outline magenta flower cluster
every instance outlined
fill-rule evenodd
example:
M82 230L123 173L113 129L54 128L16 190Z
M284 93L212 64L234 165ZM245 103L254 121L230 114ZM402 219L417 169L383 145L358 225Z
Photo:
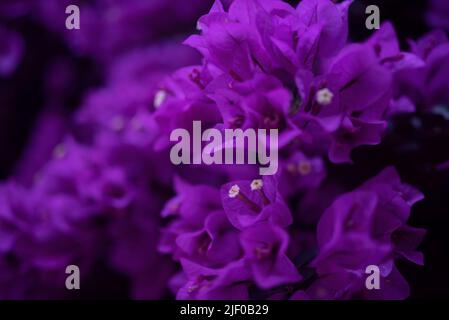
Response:
M436 106L449 102L449 41L443 31L435 31L410 44L410 51L401 51L392 23L386 23L365 42L355 43L348 40L348 11L352 1L302 0L297 7L278 0L252 0L216 1L208 13L200 17L197 23L197 33L187 38L182 46L179 37L159 40L158 35L172 33L174 26L158 13L168 10L181 22L191 20L205 7L203 2L135 1L122 8L119 1L111 1L109 19L99 20L92 18L76 37L64 36L76 53L86 55L105 68L105 84L88 92L71 120L72 126L54 143L54 137L46 163L33 171L30 184L13 177L0 186L0 299L64 297L67 293L64 284L66 265L79 265L85 280L102 264L124 276L131 284L132 297L156 299L174 296L178 299L404 299L410 295L409 285L397 268L398 259L424 265L424 255L417 249L425 235L425 230L407 225L413 205L424 197L421 192L402 181L395 167L388 167L353 190L348 190L334 177L328 176L329 168L352 162L350 153L358 147L381 144L391 117L402 113L429 112ZM279 169L276 175L259 177L256 165L196 165L176 166L170 163L170 133L177 128L191 129L194 120L200 120L205 128L279 129ZM8 53L0 56L0 76L13 71L25 48L15 34L0 29ZM368 265L379 266L382 288L369 291L365 285ZM27 4L15 7L6 0L4 13L22 12ZM49 148L47 139L37 139L40 148ZM30 176L29 170L16 175Z

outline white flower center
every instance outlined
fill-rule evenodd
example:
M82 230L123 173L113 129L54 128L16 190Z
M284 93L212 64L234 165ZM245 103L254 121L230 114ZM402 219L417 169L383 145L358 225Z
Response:
M234 198L239 194L240 190L239 186L237 185L233 185L229 190L228 194L230 198Z
M167 96L167 92L166 91L161 89L162 90L157 91L155 95L153 104L156 109L160 107L165 100Z
M258 190L262 189L263 185L263 183L261 179L257 179L253 180L250 186L252 191L257 190Z
M316 101L321 105L326 106L332 103L332 102L334 95L328 88L324 88L316 92Z
M304 176L304 175L308 175L312 170L312 166L310 162L305 160L303 160L299 162L298 166L298 170L300 174Z

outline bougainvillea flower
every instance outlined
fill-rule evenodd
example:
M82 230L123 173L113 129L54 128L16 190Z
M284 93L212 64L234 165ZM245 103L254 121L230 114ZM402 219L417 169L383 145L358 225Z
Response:
M387 168L377 176L354 191L338 197L326 211L320 220L317 230L319 253L313 264L316 268L318 274L323 278L318 286L325 286L330 283L331 288L336 285L335 281L346 282L347 289L341 289L341 282L337 286L340 290L333 293L337 299L357 294L363 287L365 269L370 265L379 266L382 278L393 276L401 278L394 269L394 259L398 256L404 257L416 263L423 264L423 255L415 251L424 236L424 230L412 228L406 225L410 212L411 205L423 198L421 194L412 187L401 182L397 173L393 168ZM398 280L399 290L403 292L409 292L403 290L406 282ZM383 290L396 290L396 288L389 286Z
M280 226L284 227L292 223L292 219L291 214L281 195L277 189L277 179L271 176L264 176L263 180L243 181L235 181L224 185L221 189L221 196L224 209L232 225L241 230L263 221L269 221Z
M241 82L236 82L229 77L223 76L218 78L210 83L206 90L211 93L207 95L216 103L222 117L225 128L235 129L239 128L245 130L249 128L262 129L277 129L279 137L278 145L282 148L301 133L293 124L288 115L292 98L290 93L277 78L258 73L249 80Z
M434 107L439 105L443 105L449 102L447 75L449 64L449 43L445 34L436 30L416 42L411 42L412 50L425 61L425 65L420 68L402 70L397 74L395 83L396 91L409 98L416 106L418 110L429 111Z
M409 51L403 51L393 25L387 21L364 42L348 40L348 17L351 0L301 0L296 7L282 0L234 0L196 1L97 0L81 4L81 30L64 29L66 1L5 1L0 6L2 21L0 51L0 77L10 80L0 103L28 102L22 81L24 68L30 65L32 85L43 75L42 95L29 97L47 108L39 114L25 151L18 148L11 158L23 157L6 182L0 184L0 299L71 297L64 285L66 265L80 266L83 286L110 293L110 286L123 286L119 292L138 299L405 299L411 293L398 261L423 265L425 258L419 247L427 231L409 224L412 206L424 196L415 188L402 182L396 170L389 167L370 180L360 181L371 162L369 148L375 155L391 146L394 136L397 114L417 112L417 118L432 110L447 118L449 58L447 34L436 30L416 41L409 41ZM170 160L171 135L175 129L193 130L193 121L201 121L201 129L279 130L276 151L278 173L260 178L255 164L174 165ZM427 20L444 28L445 5L435 0ZM369 265L379 267L381 290L368 290L365 282ZM71 75L75 70L92 76L95 87L84 88L85 80ZM49 45L30 52L36 40L38 44L49 30ZM51 51L41 66L27 58ZM80 100L79 109L59 115L61 108L75 103ZM108 285L95 283L97 274L105 275ZM398 163L387 151L381 161ZM177 32L193 29L199 15L194 34L184 35ZM17 87L19 91L10 97L8 89ZM253 152L248 142L244 151Z
M329 154L330 160L334 162L344 162L350 160L350 151L357 146L365 144L378 144L386 125L385 116L391 97L391 84L392 78L391 74L387 69L380 65L374 51L368 45L352 45L345 48L334 60L327 75L323 77L313 78L310 73L299 73L297 77L297 86L306 94L302 98L303 102L301 110L295 117L298 127L304 131L306 136L305 141L310 141L317 132L316 125L309 128L311 121L316 124L324 131L320 134L328 137L330 145Z
M246 259L251 268L255 282L261 289L266 289L285 284L298 282L302 279L295 266L286 255L289 238L287 232L281 228L266 222L262 222L254 225L243 231L241 235L241 242L244 249Z

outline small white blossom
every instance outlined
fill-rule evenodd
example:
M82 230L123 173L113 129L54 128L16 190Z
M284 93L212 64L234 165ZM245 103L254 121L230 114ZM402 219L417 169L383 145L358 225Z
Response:
M262 180L258 179L254 179L256 180L253 180L250 186L252 191L256 190L260 190L263 186L263 184Z
M326 106L332 103L332 102L334 95L328 88L323 88L316 93L316 101L321 105Z
M155 95L153 104L156 109L160 107L165 100L167 96L167 92L166 91L161 89L162 90L157 91Z
M312 165L309 161L305 160L303 160L299 162L298 167L298 172L302 175L304 176L309 174L312 170Z
M229 190L228 194L230 198L234 198L239 194L240 190L239 186L237 185L233 185Z

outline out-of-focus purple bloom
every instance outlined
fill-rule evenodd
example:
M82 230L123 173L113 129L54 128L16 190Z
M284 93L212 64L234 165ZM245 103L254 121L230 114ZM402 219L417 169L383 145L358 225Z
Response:
M65 109L66 101L71 92L71 88L76 85L75 80L73 75L75 66L71 62L66 59L57 59L46 71L44 81L46 99L44 108L37 117L30 137L27 143L27 147L17 164L13 176L16 181L26 186L31 186L35 175L51 158L54 150L68 132L68 128L70 123L69 114Z
M161 298L166 291L166 278L171 274L171 264L156 253L159 223L157 214L153 214L147 208L159 208L162 202L155 191L147 189L152 179L147 175L142 175L140 162L153 161L144 154L138 154L138 160L129 161L119 152L137 152L132 149L120 149L116 146L108 148L104 146L98 150L66 139L54 150L54 158L37 174L33 189L33 207L31 212L35 212L44 219L42 224L33 223L38 237L49 241L36 243L38 248L27 251L25 257L35 264L39 271L48 265L61 273L69 262L79 265L88 275L90 270L84 265L88 263L92 264L98 259L111 257L111 266L124 273L132 280L134 297L147 298ZM146 280L151 269L153 275L158 271L158 278L161 282L150 290L139 286L139 281ZM166 268L158 269L162 263L166 263ZM143 259L141 250L148 253ZM131 256L129 252L134 252L136 256Z
M85 139L90 140L94 139L97 144L115 144L117 140L138 146L150 152L153 148L152 143L158 138L157 125L158 118L154 118L152 112L160 107L166 100L168 94L166 90L160 87L160 83L168 73L181 66L197 62L198 58L196 53L192 50L176 44L171 41L167 41L134 51L118 60L109 70L109 83L107 87L95 91L87 97L83 107L76 116L78 128L76 132Z
M280 193L285 196L293 195L299 191L306 191L317 188L326 177L326 168L322 158L318 157L309 157L300 151L292 154L289 158L282 161L281 173L279 179L280 189Z
M427 14L427 21L429 25L435 28L441 28L449 31L449 3L444 0L430 0L428 6L429 6Z
M409 42L412 52L417 55L424 60L427 60L429 56L436 48L440 46L448 43L448 38L445 32L441 30L434 30L425 35L419 39L415 41L411 40Z
M47 280L49 288L42 286L41 296L53 295L59 298L65 293L53 290L52 286L55 281L57 289L64 289L65 267L70 264L77 264L86 278L94 264L100 260L128 277L131 283L132 296L136 298L161 298L166 294L167 280L173 273L173 263L158 253L156 248L159 240L160 222L158 213L166 196L162 188L168 188L167 184L173 172L164 154L153 152L156 129L152 114L158 103L159 82L173 69L197 62L198 56L191 48L181 48L170 41L131 52L114 63L108 71L108 82L105 86L90 93L75 117L75 128L62 139L59 134L43 135L32 143L48 161L19 171L30 180L30 193L19 193L24 199L30 198L28 214L33 219L25 231L12 233L22 239L23 248L13 247L6 253L6 258L20 253L20 263L38 276L55 278ZM47 86L50 91L56 87L59 95L51 95L52 100L48 101L50 111L57 109L67 83L64 73L58 72L55 77L49 74ZM5 289L5 296L19 298L34 297L34 292L9 293ZM4 225L0 223L0 243L8 244L11 236L5 232ZM3 211L11 210L11 203L7 202ZM36 285L25 274L23 280ZM26 226L20 219L15 220L15 224ZM11 274L4 277L16 279L20 276ZM158 282L152 280L157 273ZM31 155L23 161L29 161ZM51 126L50 131L58 126ZM48 124L46 116L43 121ZM65 68L55 68L61 71Z
M37 1L23 0L4 0L0 5L0 17L7 19L15 18L23 16L29 13L34 9L36 9L36 5Z
M147 209L158 205L159 200L139 190L133 201L132 208L127 210L121 215L112 221L108 231L110 237L113 244L111 249L110 258L111 264L119 271L131 278L132 282L132 297L136 299L159 299L167 293L167 282L174 272L173 263L168 259L161 256L157 250L157 246L160 235L160 218L156 215L150 213Z
M85 2L79 3L80 13L80 30L66 30L65 23L67 16L64 9L73 3L67 0L46 0L39 2L36 9L38 18L52 30L63 35L66 40L76 53L93 57L97 62L108 65L117 57L125 53L130 49L144 46L156 40L162 36L173 34L194 25L195 18L207 10L212 1L193 0L187 4L183 1L176 0L169 2L161 0L152 1L142 0L133 0L129 1L117 0L110 1L96 0L89 3Z
M96 258L97 251L100 238L92 237L93 234L83 233L79 225L71 224L70 230L60 227L55 219L64 219L61 215L80 214L82 209L77 199L61 196L45 201L36 194L14 184L9 184L1 187L0 198L0 235L1 239L0 254L0 280L0 296L4 299L12 299L61 297L65 295L60 284L64 282L66 265L75 264L88 272ZM78 228L77 237L73 237L72 232Z
M413 52L425 61L425 65L419 68L402 70L397 74L395 84L395 90L401 95L407 97L416 105L419 110L427 111L436 106L449 103L449 84L447 80L447 75L449 71L449 43L446 35L441 31L434 31L415 42L411 42L411 47Z
M390 22L385 22L378 31L375 32L372 37L368 39L367 43L373 47L377 57L382 65L395 73L396 72L405 69L415 69L424 66L424 62L419 55L414 52L405 52L400 50L400 44L393 26Z
M24 43L20 35L11 30L9 30L2 26L0 26L0 39L2 39L0 45L0 76L5 77L11 75L16 69L19 64L23 54L24 48Z
M55 149L63 137L67 130L67 124L68 120L66 115L62 111L55 108L46 108L39 116L36 122L34 133L28 145L29 145L22 156L15 169L14 179L22 184L27 186L32 185L36 174L51 158Z

